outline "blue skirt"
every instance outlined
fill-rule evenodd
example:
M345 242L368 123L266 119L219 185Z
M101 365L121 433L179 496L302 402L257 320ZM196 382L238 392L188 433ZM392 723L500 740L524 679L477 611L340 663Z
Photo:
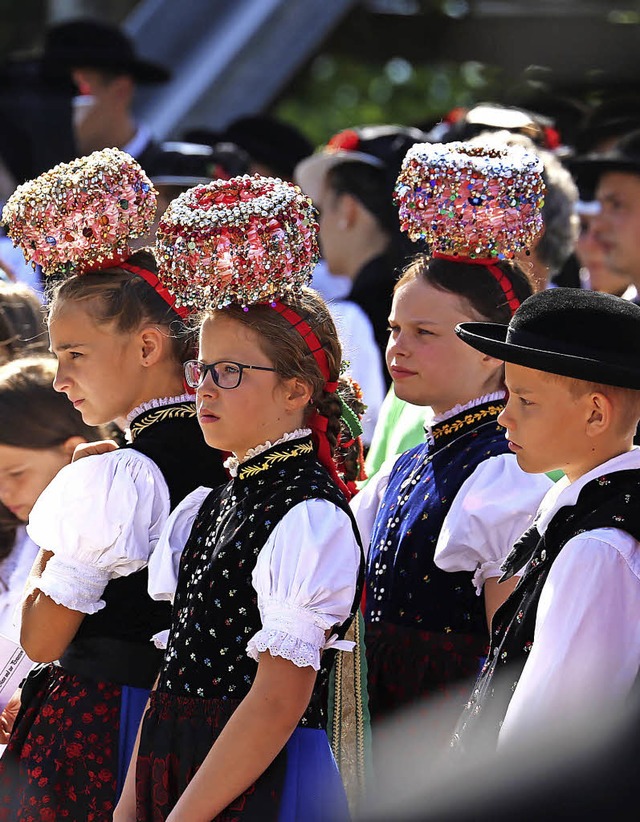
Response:
M341 822L350 818L344 787L325 730L297 727L285 747L286 761L286 769L279 813L278 822L298 822L303 819L307 822Z
M200 766L240 701L184 697L155 691L151 693L150 706L143 723L136 772L137 822L164 822ZM298 727L280 753L257 781L217 816L215 822L301 822L346 822L349 818L348 806L342 781L324 730Z

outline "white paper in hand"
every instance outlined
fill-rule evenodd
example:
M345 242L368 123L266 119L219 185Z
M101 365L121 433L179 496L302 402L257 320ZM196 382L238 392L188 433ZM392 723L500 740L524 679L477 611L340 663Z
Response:
M4 709L24 678L35 664L27 655L20 645L0 633L0 712Z

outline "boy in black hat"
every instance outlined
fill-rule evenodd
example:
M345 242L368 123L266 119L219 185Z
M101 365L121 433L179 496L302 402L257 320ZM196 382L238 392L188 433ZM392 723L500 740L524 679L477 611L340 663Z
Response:
M461 752L485 752L583 712L585 708L625 699L639 673L640 653L640 450L632 444L640 413L640 307L608 294L560 288L540 292L525 300L507 326L483 323L463 323L456 328L460 337L477 350L505 361L509 400L498 420L507 430L507 438L521 468L533 474L561 468L566 475L544 497L532 528L517 542L503 566L503 580L521 571L521 581L493 618L489 655L458 724L452 745Z

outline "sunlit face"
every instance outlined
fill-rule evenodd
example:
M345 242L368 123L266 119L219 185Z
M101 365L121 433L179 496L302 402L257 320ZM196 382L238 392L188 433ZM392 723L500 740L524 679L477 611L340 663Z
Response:
M231 451L242 459L247 451L267 441L273 442L285 434L302 426L304 409L293 409L287 399L287 385L273 371L244 370L240 384L234 389L219 389L208 372L203 384L197 389L196 402L199 420L207 444L224 451ZM216 312L205 320L201 329L199 359L206 363L225 361L269 368L274 366L258 344L258 336L252 329L220 312Z
M80 98L76 99L73 115L73 124L76 141L85 153L104 148L104 134L112 128L114 117L118 117L133 90L133 83L131 78L123 75L114 77L97 69L81 68L72 71L74 82L80 91Z
M597 197L601 207L601 213L594 218L597 235L604 247L606 261L610 268L619 273L630 277L636 284L640 282L640 175L614 171L602 175L598 184Z
M521 366L507 363L505 367L506 383L509 393L507 405L498 418L499 423L507 429L510 450L515 453L519 466L528 473L540 473L560 469L572 480L584 473L585 454L589 455L591 445L586 433L588 420L591 414L590 396L588 392L577 397L572 394L568 385L561 380L552 379L542 372Z
M343 275L347 270L348 266L345 243L347 242L343 215L341 206L344 195L335 191L326 181L322 189L320 199L315 203L319 209L319 240L320 250L330 272L337 275Z
M607 262L606 249L596 230L595 215L580 215L580 231L575 248L576 255L581 265L589 271L590 289L619 295L624 293L630 282L629 278L621 274L611 270Z
M0 445L0 501L20 520L26 522L37 499L45 488L63 466L70 462L71 454L65 450L63 446L47 449L33 449L4 445Z
M395 395L413 405L432 406L436 413L443 413L458 404L462 404L501 388L501 363L484 355L462 342L455 333L457 323L479 320L459 296L433 287L421 278L416 278L399 288L394 295L389 322L390 334L386 352L387 367L393 380Z
M63 392L80 412L85 423L92 425L99 425L124 417L140 403L140 384L142 372L136 335L123 333L116 330L113 323L98 325L80 302L66 301L57 306L51 317L49 327L51 349L58 361L54 387L58 392Z

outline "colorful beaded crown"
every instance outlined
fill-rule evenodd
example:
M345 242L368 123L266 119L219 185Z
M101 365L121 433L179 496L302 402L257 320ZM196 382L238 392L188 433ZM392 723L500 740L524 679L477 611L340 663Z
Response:
M131 255L129 240L146 234L152 225L156 209L156 191L140 165L130 155L111 147L59 165L18 187L6 203L2 213L2 221L15 246L19 246L25 257L33 266L40 265L44 274L62 273L72 275L118 264Z
M318 258L316 213L310 200L294 185L279 179L245 175L193 187L172 201L163 215L157 231L156 250L160 278L165 286L176 298L176 304L192 308L221 308L234 302L243 305L270 302L298 293L309 282Z
M416 144L408 151L395 187L394 199L399 207L401 227L413 241L425 240L432 253L477 257L499 260L513 258L516 253L529 249L542 228L541 209L544 203L545 188L542 177L543 164L538 157L519 146L492 147L460 142Z

